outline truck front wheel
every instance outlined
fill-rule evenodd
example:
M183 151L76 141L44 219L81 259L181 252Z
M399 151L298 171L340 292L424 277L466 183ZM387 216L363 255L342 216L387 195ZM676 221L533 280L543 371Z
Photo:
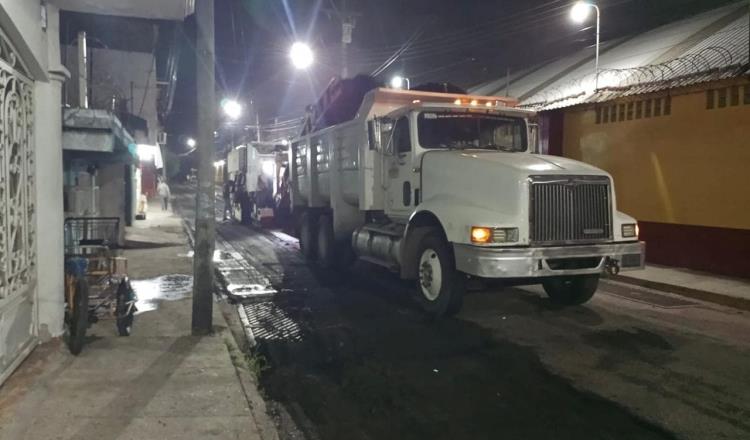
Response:
M575 276L565 276L550 278L542 282L544 289L551 301L556 304L564 306L580 305L591 299L598 287L599 275L579 275Z
M418 296L422 308L430 315L436 318L454 315L459 311L463 303L463 297L465 290L465 276L456 270L453 255L448 244L439 233L433 232L424 236L418 248L417 257L418 278L417 282Z

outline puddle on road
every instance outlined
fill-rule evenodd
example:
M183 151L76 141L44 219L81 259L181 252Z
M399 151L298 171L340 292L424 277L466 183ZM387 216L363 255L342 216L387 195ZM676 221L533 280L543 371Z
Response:
M149 311L157 310L160 301L173 301L189 297L192 293L193 280L191 275L171 274L152 279L144 280L131 280L131 284L137 296L137 301L136 305L138 310L137 314Z
M221 262L219 261L230 259L234 257L231 253L224 251L218 250L214 250L213 258L212 259L214 263ZM194 250L191 250L184 254L178 254L179 258L180 257L194 258Z

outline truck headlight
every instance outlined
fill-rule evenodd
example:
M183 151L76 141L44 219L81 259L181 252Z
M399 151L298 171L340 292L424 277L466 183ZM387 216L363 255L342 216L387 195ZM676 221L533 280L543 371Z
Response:
M623 224L622 227L622 234L623 238L637 238L638 236L639 230L637 223L635 224Z
M518 241L519 233L518 228L499 228L479 227L475 226L471 228L471 239L472 243L482 244L495 243L510 243Z

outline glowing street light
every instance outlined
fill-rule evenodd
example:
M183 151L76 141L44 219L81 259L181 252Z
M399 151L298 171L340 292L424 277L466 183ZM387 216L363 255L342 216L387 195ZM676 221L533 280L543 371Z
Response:
M195 148L197 144L196 140L193 138L188 138L186 141L186 145L191 148Z
M396 75L391 79L390 84L391 88L396 89L404 89L404 85L407 90L410 89L410 82L408 78L403 77L399 75Z
M594 9L596 13L596 40L595 73L595 90L598 90L599 68L600 29L600 9L596 4L586 1L578 1L573 6L570 13L570 16L573 21L577 23L583 23L588 17L592 9Z
M292 46L289 55L293 64L295 68L302 70L309 68L313 64L314 58L313 52L311 48L305 43L299 42L295 42Z
M228 117L232 120L237 120L242 114L242 105L235 100L230 99L222 100L221 105L222 109L227 117Z

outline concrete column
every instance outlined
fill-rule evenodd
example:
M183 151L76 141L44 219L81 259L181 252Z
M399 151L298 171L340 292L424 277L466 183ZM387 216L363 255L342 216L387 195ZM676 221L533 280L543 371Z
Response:
M61 102L62 85L69 77L69 72L60 64L59 39L59 11L48 3L48 27L47 31L49 63L48 82L37 81L35 87L35 161L36 205L38 316L38 334L41 341L62 335L64 316L64 263L63 226L64 220L63 185L62 114Z

